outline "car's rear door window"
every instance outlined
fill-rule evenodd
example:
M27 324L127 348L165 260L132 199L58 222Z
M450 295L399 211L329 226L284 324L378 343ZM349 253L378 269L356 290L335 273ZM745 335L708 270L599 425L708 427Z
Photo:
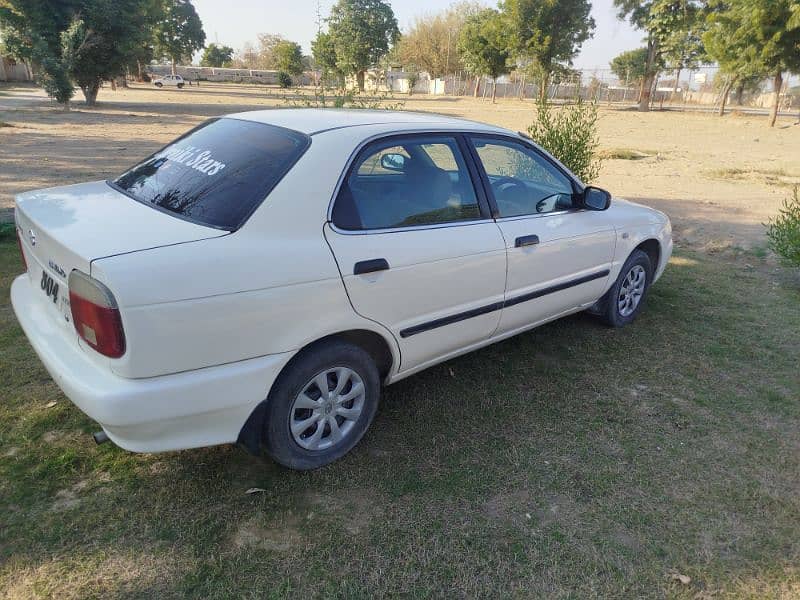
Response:
M193 222L233 231L243 223L304 152L311 138L299 132L262 123L228 118L208 121L151 156L110 183L119 190L139 201Z
M342 185L333 212L333 223L342 229L353 230L369 230L431 225L481 219L481 213L470 175L456 138L451 136L428 135L379 141L372 144L360 153Z

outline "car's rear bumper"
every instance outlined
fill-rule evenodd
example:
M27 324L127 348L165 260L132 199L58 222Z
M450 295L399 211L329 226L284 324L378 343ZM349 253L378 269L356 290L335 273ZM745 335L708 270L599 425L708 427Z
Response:
M77 338L65 335L64 329L55 323L38 300L27 276L20 276L11 285L11 299L15 313L28 339L47 370L69 399L85 413L100 424L111 440L125 449L138 452L158 452L235 442L243 425L252 411L266 396L272 383L291 356L288 352L170 375L141 379L128 379L120 377L90 359L78 344Z

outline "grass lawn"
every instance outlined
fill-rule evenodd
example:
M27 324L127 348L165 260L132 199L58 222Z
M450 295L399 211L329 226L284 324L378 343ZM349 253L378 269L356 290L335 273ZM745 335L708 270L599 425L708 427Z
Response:
M651 295L645 312L633 326L618 331L604 328L585 315L572 317L437 367L389 388L370 433L349 457L312 474L289 472L230 446L160 455L133 455L108 444L96 448L88 433L98 428L65 399L39 363L18 326L8 300L8 288L20 265L12 228L4 228L0 238L0 595L15 597L336 597L415 596L619 597L800 596L800 290L790 277L750 255L733 262L723 257L679 252Z

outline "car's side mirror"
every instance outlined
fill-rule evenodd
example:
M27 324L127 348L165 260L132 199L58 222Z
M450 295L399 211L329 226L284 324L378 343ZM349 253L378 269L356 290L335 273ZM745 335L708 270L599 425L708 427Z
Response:
M603 211L609 208L611 200L611 195L607 190L592 186L588 186L584 188L581 200L582 207L589 210Z
M396 153L389 153L382 155L380 160L382 168L391 171L404 171L405 167L406 159L404 155Z

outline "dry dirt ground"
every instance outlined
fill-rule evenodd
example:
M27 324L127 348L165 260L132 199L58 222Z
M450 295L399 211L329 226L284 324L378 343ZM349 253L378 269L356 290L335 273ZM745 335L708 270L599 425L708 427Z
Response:
M601 107L599 124L601 149L610 157L635 155L636 159L606 158L597 184L609 189L617 196L636 200L667 212L674 222L676 239L684 246L707 250L734 249L757 250L764 246L764 222L773 215L793 184L800 183L800 128L789 118L781 119L773 130L767 127L764 117L732 114L723 119L709 114L658 112L643 114L634 111ZM207 117L245 110L287 107L279 90L243 85L206 84L182 90L158 90L142 84L115 91L105 88L100 92L98 108L87 109L77 96L71 112L62 112L33 87L0 87L0 210L12 207L14 194L31 189L111 177ZM402 102L405 110L429 111L497 124L515 130L524 130L533 118L534 108L531 100L500 99L496 105L482 99L400 95L390 102Z

